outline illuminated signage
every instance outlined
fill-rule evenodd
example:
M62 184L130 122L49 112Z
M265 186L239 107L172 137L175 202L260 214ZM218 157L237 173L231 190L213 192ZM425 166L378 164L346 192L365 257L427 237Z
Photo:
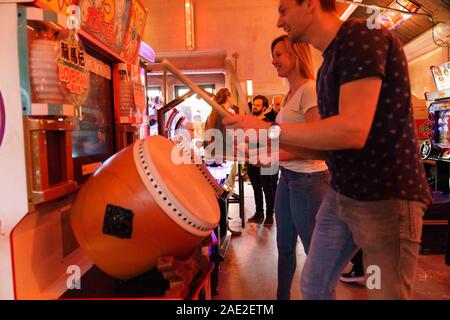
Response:
M81 105L83 100L86 98L89 85L89 72L86 66L86 54L78 40L75 32L70 31L68 36L62 35L61 39L58 43L58 48L57 63L59 80L60 80L71 99L74 105Z

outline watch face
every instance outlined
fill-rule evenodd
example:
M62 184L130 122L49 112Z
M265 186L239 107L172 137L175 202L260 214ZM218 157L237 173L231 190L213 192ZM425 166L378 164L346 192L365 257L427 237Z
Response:
M268 137L271 139L277 139L279 137L281 130L281 128L277 125L273 125L269 128Z

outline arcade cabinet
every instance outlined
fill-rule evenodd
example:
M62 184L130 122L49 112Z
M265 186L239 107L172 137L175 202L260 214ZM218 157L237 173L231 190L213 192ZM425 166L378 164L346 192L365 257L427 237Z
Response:
M0 187L2 191L0 198L0 299L58 299L68 290L67 281L73 271L81 277L94 267L92 262L81 250L73 234L70 221L70 214L74 199L79 189L102 163L123 147L114 139L121 133L114 124L127 125L131 123L116 121L121 109L120 100L130 107L130 95L114 96L114 92L121 92L120 79L113 73L120 63L134 65L137 60L140 41L145 23L147 11L139 0L127 0L123 2L125 6L115 17L106 19L95 2L84 0L75 1L81 9L80 29L76 33L70 32L70 24L66 15L67 5L55 0L24 0L0 3L0 29L8 31L0 33L0 42L10 44L10 50L1 50L0 103ZM112 37L108 30L121 29L121 37ZM109 28L98 28L98 19L105 19L102 25ZM146 104L139 102L133 101L134 107ZM131 113L130 117L139 116Z
M429 114L428 119L428 139L423 142L420 150L422 159L424 160L428 180L433 192L433 199L431 204L425 213L422 241L422 249L435 251L446 252L446 263L450 266L450 244L449 240L450 234L448 224L450 216L450 76L450 62L437 67L431 67L438 91L426 93L426 100L431 102L428 109Z

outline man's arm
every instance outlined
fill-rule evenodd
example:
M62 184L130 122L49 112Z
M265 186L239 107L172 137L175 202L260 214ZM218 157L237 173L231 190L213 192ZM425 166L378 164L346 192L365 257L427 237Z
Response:
M360 149L364 147L373 122L382 82L381 78L377 77L370 77L343 84L340 89L339 114L319 121L301 124L281 124L281 130L280 143L285 149L285 146L292 146L315 150L327 151L349 149ZM224 124L229 128L256 129L266 129L271 125L248 116L225 117Z
M340 87L340 98L339 103L340 111L338 115L327 118L317 122L312 122L299 125L291 124L287 124L281 125L282 131L280 142L283 145L290 145L317 150L322 150L326 151L348 149L363 149L372 126L381 87L382 80L378 77L370 77L346 83Z
M371 128L377 105L381 87L381 78L377 77L370 77L342 84L340 91L339 106L340 110L339 114L322 120L308 123L292 124L281 124L281 130L280 143L285 149L285 146L294 146L308 149L326 151L350 149L362 149L365 144ZM257 119L251 116L232 116L224 119L223 122L228 129L236 129L240 128L245 130L252 129L260 130L269 128L271 124Z

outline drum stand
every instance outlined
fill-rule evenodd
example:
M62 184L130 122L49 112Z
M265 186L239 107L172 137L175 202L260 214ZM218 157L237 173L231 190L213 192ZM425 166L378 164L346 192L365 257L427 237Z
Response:
M164 298L175 298L186 297L189 292L191 284L195 277L202 268L201 268L200 264L207 264L206 258L202 257L199 258L195 251L187 260L179 260L172 256L158 258L157 269L169 283L169 288L165 293Z
M245 221L244 190L244 173L242 169L243 165L242 164L238 164L238 184L239 194L237 194L233 193L228 201L228 203L238 203L239 205L239 216L241 220L242 228L245 228Z
M157 266L147 272L132 279L126 280L121 280L113 278L94 266L79 280L81 285L79 290L71 289L67 290L60 298L61 299L136 299L186 299L188 300L211 299L211 274L215 265L209 258L202 254L203 249L210 249L202 244L187 258L183 260L179 260L172 256L160 257L157 261ZM213 241L209 241L206 245L214 245Z

